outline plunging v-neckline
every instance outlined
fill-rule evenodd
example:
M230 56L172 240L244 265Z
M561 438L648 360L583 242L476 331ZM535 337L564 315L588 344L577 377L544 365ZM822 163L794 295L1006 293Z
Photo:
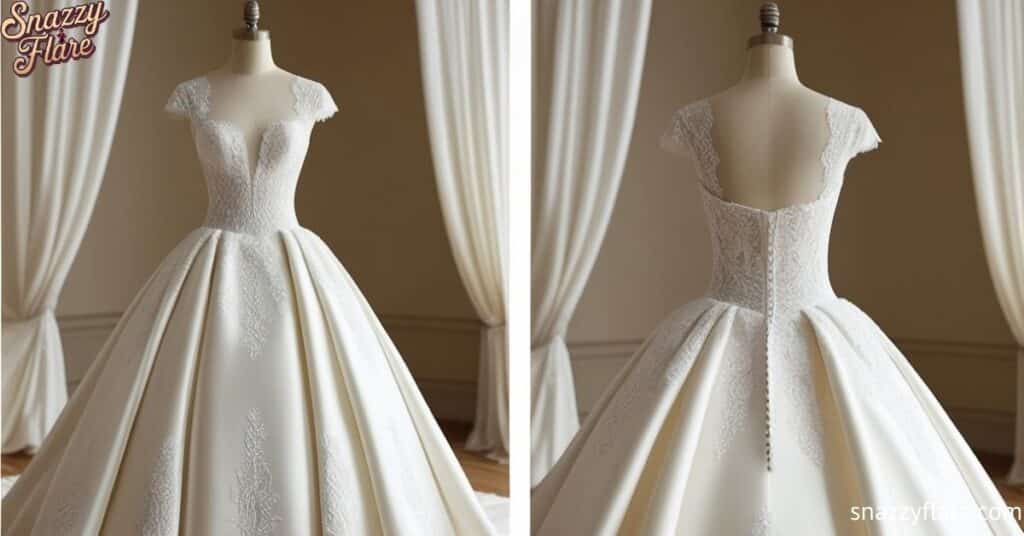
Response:
M243 166L247 173L247 177L251 182L262 170L265 151L265 144L266 138L270 131L297 119L280 119L272 121L265 126L259 129L254 161L245 136L244 130L234 122L224 119L214 119L207 117L203 121L224 127L235 139L243 158Z
M263 166L266 138L270 131L291 122L301 120L301 117L285 118L272 120L265 126L257 129L257 141L255 155L251 153L247 140L244 129L232 120L209 117L213 104L214 91L207 75L201 77L203 82L200 86L207 94L203 96L207 104L207 109L202 120L226 127L236 139L243 157L243 166L246 172L248 180L252 181L258 174ZM294 75L290 75L289 82L293 108L297 102L297 96L293 86L299 78Z

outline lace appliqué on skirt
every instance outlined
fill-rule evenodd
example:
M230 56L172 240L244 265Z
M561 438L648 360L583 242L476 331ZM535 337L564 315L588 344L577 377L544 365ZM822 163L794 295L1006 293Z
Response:
M160 449L152 471L145 499L143 517L139 526L139 532L144 536L170 536L175 533L178 517L179 504L175 482L175 464L176 452L174 440L168 440Z
M237 517L235 522L242 536L266 536L272 534L276 523L282 519L275 514L275 506L280 496L275 492L270 467L264 448L264 442L268 436L261 412L257 409L251 409L247 417L247 425L243 442L241 466L236 470L236 490L235 497L237 508Z
M348 509L350 502L347 491L344 467L336 457L337 439L322 433L319 443L321 471L320 493L322 520L322 527L326 536L343 536L352 534L350 526Z

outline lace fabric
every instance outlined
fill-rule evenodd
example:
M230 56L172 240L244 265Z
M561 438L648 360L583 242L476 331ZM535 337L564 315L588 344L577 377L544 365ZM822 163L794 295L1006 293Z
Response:
M878 510L909 505L935 505L935 512L965 512L1005 506L986 473L906 360L866 315L836 296L829 281L827 257L830 229L849 159L878 145L878 137L863 111L830 99L821 112L829 135L821 154L821 194L814 200L770 211L723 200L717 177L719 158L712 140L714 117L706 100L677 111L661 143L668 150L693 156L711 234L714 268L706 297L684 304L655 329L600 398L558 464L534 490L531 514L536 535L643 534L811 535L865 532L922 536L974 534L1021 534L1012 517L995 523L978 519L850 522L851 506L869 506Z
M179 493L178 484L174 479L176 471L177 455L175 442L169 439L162 446L158 454L147 489L144 512L142 520L139 524L139 533L143 536L171 536L176 531L179 514L179 506L175 499Z
M190 119L198 154L207 184L209 203L205 226L242 233L261 235L279 229L299 226L294 208L294 199L298 178L306 153L313 123L330 118L338 109L323 84L295 76L290 84L295 117L277 120L268 125L260 134L255 168L250 169L250 159L242 130L229 121L210 118L211 88L209 80L204 76L178 84L165 108L170 114Z
M854 155L874 148L880 140L863 111L829 98L824 115L829 126L829 137L821 156L823 184L820 196L811 202L792 205L778 210L763 210L727 201L722 198L717 173L719 158L712 140L713 111L706 99L677 110L670 128L663 138L663 146L675 152L693 155L698 170L704 203L711 232L714 264L708 296L764 313L773 308L784 314L835 296L828 279L827 255L829 234L846 164ZM767 288L770 281L774 288Z
M241 536L262 536L273 534L276 523L282 519L275 511L275 505L281 499L275 489L267 454L264 445L268 435L261 411L253 407L248 414L242 445L241 463L236 472L235 499L238 511L235 522Z
M209 81L201 77L179 85L166 105L169 112L189 119L211 198L206 225L191 232L170 254L132 301L39 451L3 501L4 534L268 535L273 534L493 534L493 529L397 351L359 289L329 247L312 232L296 225L293 204L295 186L313 124L334 114L334 103L321 85L300 78L291 82L295 116L275 122L262 132L255 165L247 156L242 132L232 123L212 119Z
M662 138L661 147L677 155L689 155L696 159L698 175L702 184L716 196L721 197L722 191L717 176L717 171L720 161L717 152L714 147L711 132L713 125L713 117L710 101L703 99L680 109L673 114L671 125Z
M688 154L694 157L711 235L713 266L707 297L761 313L765 319L763 338L764 377L760 380L765 389L765 463L770 470L772 454L773 410L778 398L804 453L816 465L823 463L821 418L815 402L807 353L800 351L800 311L805 307L836 298L828 276L828 245L832 221L842 183L842 174L850 158L877 145L878 137L862 110L828 98L823 115L828 127L828 139L822 154L822 190L817 199L776 210L763 210L723 200L718 175L719 157L713 142L714 115L710 103L705 98L675 112L670 128L662 138L662 146L677 154ZM733 397L733 413L741 411L740 397ZM740 421L742 417L737 416L726 422Z

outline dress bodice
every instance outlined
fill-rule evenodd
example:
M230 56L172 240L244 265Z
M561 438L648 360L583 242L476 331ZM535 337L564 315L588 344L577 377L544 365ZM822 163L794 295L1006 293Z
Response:
M713 117L712 108L707 100L698 101L677 111L662 141L663 146L672 152L690 155L695 160L713 247L713 271L708 293L709 297L769 314L782 310L794 310L835 296L829 280L827 256L831 225L847 163L856 154L873 149L880 140L864 111L829 98L823 115L828 125L828 140L822 153L822 190L815 200L774 210L764 210L723 200L717 172L719 159L712 140Z
M205 75L179 84L170 98L165 110L177 116L189 118L198 155L207 185L209 201L205 225L241 233L260 235L278 229L298 226L294 205L295 192L299 174L307 151L313 123L331 117L337 109L331 97L322 84L296 76L291 83L294 116L274 121L261 131L255 165L251 165L242 129L229 121L210 118L210 84Z

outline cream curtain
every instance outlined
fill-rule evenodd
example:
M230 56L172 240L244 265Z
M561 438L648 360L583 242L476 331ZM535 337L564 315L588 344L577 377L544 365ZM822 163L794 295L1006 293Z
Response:
M1018 0L959 0L958 7L962 72L967 122L975 189L987 260L1000 304L1018 344L1017 412L1015 458L1008 480L1013 485L1024 485L1024 4Z
M482 336L475 425L466 444L468 449L486 452L494 458L508 458L508 432L507 331L505 325L505 297L507 277L508 133L507 75L508 67L508 0L417 0L421 66L433 159L444 220L459 273L474 306L485 325Z
M91 58L49 67L40 64L27 78L16 77L11 70L17 46L6 42L3 48L2 103L4 130L2 153L2 315L2 451L6 453L38 446L61 410L67 398L63 354L54 311L63 284L85 232L101 184L117 120L134 30L137 0L108 3L111 14L95 37L96 51ZM32 2L33 13L80 3L71 1ZM74 29L68 34L79 37Z
M651 0L544 0L537 4L536 23L535 156L533 195L532 259L531 454L531 480L536 484L551 468L579 427L570 357L564 335L597 257L614 204L631 137L645 53L651 6Z

